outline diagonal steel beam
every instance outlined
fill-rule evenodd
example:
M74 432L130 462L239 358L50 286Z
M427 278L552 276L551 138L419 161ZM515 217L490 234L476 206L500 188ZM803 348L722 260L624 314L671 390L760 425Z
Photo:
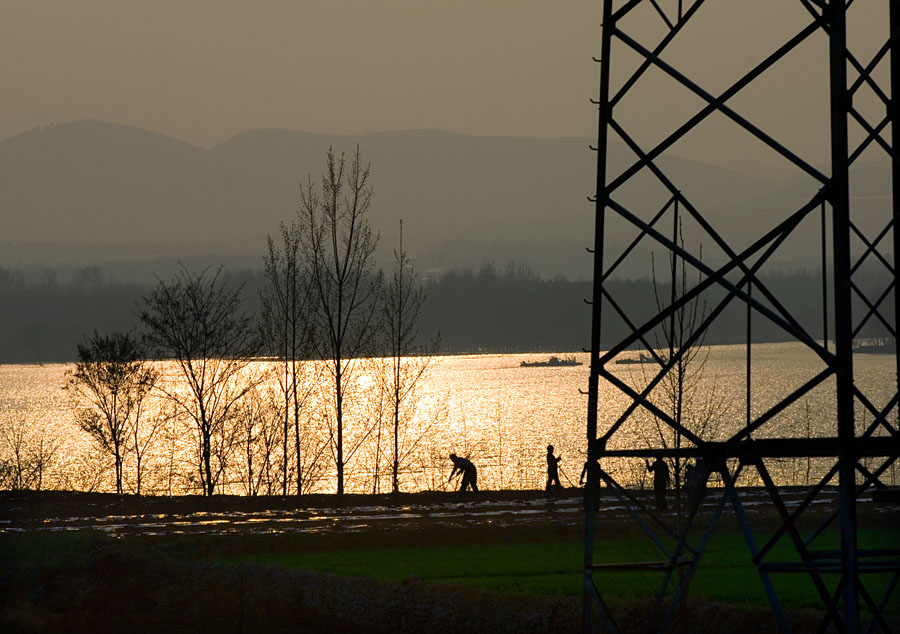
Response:
M731 247L656 164L654 160L648 160L647 166L656 177L685 208L690 216L725 254L730 260L737 260L740 271L757 286L764 296L781 315L796 328L801 329L799 324L785 307L753 273L744 261ZM609 125L639 158L643 159L647 156L634 140L614 119L610 119ZM823 192L819 191L816 197L821 196L824 203Z
M675 27L671 29L662 39L653 51L654 55L660 56L671 41L676 37L683 27L687 25L692 17L706 0L699 0L693 5L692 5ZM623 85L612 99L610 105L614 108L621 98L625 96L631 88L652 65L650 61L645 59Z
M664 61L623 32L618 30L613 31L617 37L706 102L706 106L648 153L649 158L654 158L666 150L712 113L718 110L795 165L823 184L829 183L829 179L780 143L727 106L726 102L778 61L798 46L819 29L820 23L814 21L780 48L755 67L718 97L711 95ZM613 191L644 167L641 161L626 170L609 185L609 192Z

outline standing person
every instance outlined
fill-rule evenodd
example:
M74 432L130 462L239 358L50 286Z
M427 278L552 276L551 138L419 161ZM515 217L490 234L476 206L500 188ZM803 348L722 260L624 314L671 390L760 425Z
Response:
M455 454L451 453L449 457L453 463L453 467L448 482L452 480L454 476L458 473L462 475L462 480L460 488L460 492L464 492L469 486L475 494L478 492L477 483L477 469L469 459L457 457Z
M586 511L591 500L593 500L593 508L595 512L599 511L600 495L600 484L601 480L600 467L596 453L589 448L588 458L585 462L583 468L578 484L584 483L584 488L583 497Z
M554 445L548 445L546 458L547 464L547 480L545 489L547 492L556 491L561 491L563 487L562 486L559 477L558 465L561 460L561 456L556 458L553 454L554 450Z
M685 488L688 499L690 512L695 512L705 494L707 483L709 476L709 470L703 458L699 458L696 463L688 466L685 475Z
M651 465L648 461L646 462L647 470L654 473L653 481L657 510L667 510L666 492L670 479L670 472L668 466L661 456L657 456L655 462Z

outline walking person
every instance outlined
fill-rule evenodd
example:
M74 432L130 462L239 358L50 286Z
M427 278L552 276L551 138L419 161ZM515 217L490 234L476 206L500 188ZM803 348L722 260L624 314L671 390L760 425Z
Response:
M473 492L478 493L477 482L477 472L476 468L472 462L466 458L457 457L453 452L449 457L453 463L453 468L451 471L448 483L453 479L454 475L461 474L462 478L461 485L459 491L464 492L467 488L471 488Z
M547 464L547 480L545 488L546 492L561 491L563 487L562 486L559 477L559 462L561 461L561 457L556 457L553 455L554 451L554 445L548 445L546 458Z
M657 456L655 462L651 465L648 460L646 463L647 470L653 473L654 490L657 510L667 510L666 492L670 481L670 472L668 466L661 456Z

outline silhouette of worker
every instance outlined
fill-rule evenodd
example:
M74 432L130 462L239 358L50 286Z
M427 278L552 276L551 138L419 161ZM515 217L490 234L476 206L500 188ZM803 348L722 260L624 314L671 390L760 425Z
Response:
M458 457L452 452L449 457L453 463L453 465L448 482L451 481L456 474L462 474L462 479L459 491L463 492L470 486L473 492L478 492L477 483L477 472L476 468L472 462L465 458Z
M657 510L667 510L666 492L670 479L670 472L668 466L661 456L657 456L655 462L651 464L646 461L647 470L653 473L654 490Z
M554 450L553 445L548 445L546 458L547 462L547 480L545 489L547 492L556 491L561 491L563 487L562 486L559 477L558 465L561 460L561 456L556 458L553 454Z
M688 465L685 474L685 488L688 500L690 512L695 512L705 494L707 483L709 476L709 471L704 460L700 457L695 464Z
M589 501L592 497L593 501L594 511L599 511L600 471L600 466L595 453L589 450L588 457L584 464L579 481L579 484L585 483L583 495L585 507L587 509Z

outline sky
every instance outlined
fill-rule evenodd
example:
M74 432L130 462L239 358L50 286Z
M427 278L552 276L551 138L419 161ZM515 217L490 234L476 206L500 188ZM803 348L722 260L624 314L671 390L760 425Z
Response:
M0 74L0 139L46 124L89 118L142 127L207 147L247 129L274 127L325 133L358 134L388 130L434 128L478 135L549 137L596 135L596 112L589 102L599 86L598 66L590 59L600 51L601 0L271 0L4 0L0 13ZM721 89L760 58L760 47L775 47L810 19L799 3L776 0L709 0L672 49L672 59L684 62L703 85ZM820 107L826 97L824 41L820 37L743 100L742 106L769 108L758 120L775 134L783 134L801 155L822 156L826 121ZM620 111L653 140L691 115L700 102L648 77ZM729 123L710 123L674 152L702 160L764 158L768 152L754 143L726 142L727 150L712 148ZM884 27L884 2L865 0L855 3L852 29L865 40ZM650 8L637 12L629 24L649 47L659 38L661 22ZM672 12L677 0L658 0L663 9Z
M0 138L47 123L91 117L145 127L208 147L248 128L275 127L327 133L362 133L396 129L438 128L480 135L545 136L591 136L594 116L588 100L596 93L596 69L591 60L599 33L599 11L593 2L568 0L552 3L516 0L438 2L431 0L267 0L252 2L221 0L109 0L4 0L0 16L0 82L6 95L0 108Z

